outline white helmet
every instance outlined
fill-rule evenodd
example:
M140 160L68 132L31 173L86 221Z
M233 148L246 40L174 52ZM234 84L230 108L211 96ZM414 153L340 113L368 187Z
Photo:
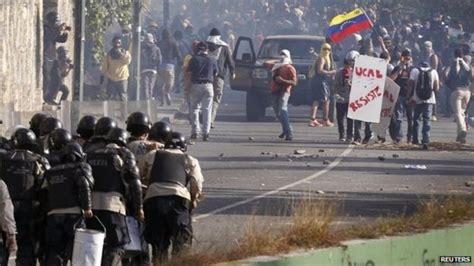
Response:
M347 53L345 58L347 62L348 61L355 61L355 58L360 55L359 52L358 52L354 50L351 51Z

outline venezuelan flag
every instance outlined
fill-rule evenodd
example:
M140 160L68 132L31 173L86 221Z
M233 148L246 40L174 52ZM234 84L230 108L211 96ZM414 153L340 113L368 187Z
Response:
M358 8L350 12L335 16L331 21L329 27L327 35L332 42L338 42L342 40L348 36L354 33L367 29L372 28L373 24L370 19L366 14L363 9Z

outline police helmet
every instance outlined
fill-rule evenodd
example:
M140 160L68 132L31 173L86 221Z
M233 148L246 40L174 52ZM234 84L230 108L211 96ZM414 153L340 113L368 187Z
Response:
M172 132L169 140L166 144L166 148L181 149L179 150L186 151L187 149L187 143L185 135L181 133L177 132Z
M82 161L85 157L85 153L84 153L82 148L78 143L72 142L65 145L63 152L63 161L67 162L71 162Z
M94 134L94 128L97 122L97 120L94 116L88 115L81 117L76 130L76 133L80 135L82 138L87 139L91 138Z
M47 117L41 122L40 129L40 136L45 136L49 134L55 130L55 129L62 128L63 126L60 120L56 118L52 117Z
M49 137L49 144L51 149L54 150L58 151L60 150L69 143L72 142L72 137L71 133L67 130L65 129L60 128L56 129L52 132L51 133Z
M117 122L113 119L109 117L100 117L102 118L98 119L96 124L94 128L94 135L99 136L103 136L107 135L110 130L117 127Z
M32 130L25 128L19 128L13 133L12 137L12 141L15 148L22 149L27 149L35 145L36 145L36 136Z
M116 128L111 129L106 136L106 140L111 143L114 143L121 146L126 146L127 144L127 140L129 136L128 132L125 130L121 128L116 127Z
M38 138L40 135L40 126L41 124L46 118L51 117L49 114L43 113L35 113L29 122L30 126L30 128L35 134Z
M164 143L167 143L170 137L171 133L171 125L168 123L161 121L160 121L153 124L150 130L148 138L149 140L156 141Z
M127 117L126 123L127 125L126 130L130 132L133 135L141 135L148 132L150 130L151 126L151 122L149 116L142 112L135 112L131 114Z

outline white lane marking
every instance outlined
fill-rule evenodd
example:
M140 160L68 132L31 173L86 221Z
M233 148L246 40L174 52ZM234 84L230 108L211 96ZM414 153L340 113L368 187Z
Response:
M336 159L323 169L307 177L292 183L286 185L271 191L240 201L234 203L214 210L210 212L193 217L194 221L207 218L214 215L233 208L255 201L269 196L298 185L312 180L321 176L329 172L339 164L348 154L352 152L354 145L349 145L340 155L336 157Z

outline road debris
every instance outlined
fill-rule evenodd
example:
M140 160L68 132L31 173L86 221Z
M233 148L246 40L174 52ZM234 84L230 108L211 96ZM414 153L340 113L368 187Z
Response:
M418 170L426 170L427 168L427 166L425 165L405 165L405 169Z
M297 155L302 155L306 153L306 150L294 150L294 154Z

